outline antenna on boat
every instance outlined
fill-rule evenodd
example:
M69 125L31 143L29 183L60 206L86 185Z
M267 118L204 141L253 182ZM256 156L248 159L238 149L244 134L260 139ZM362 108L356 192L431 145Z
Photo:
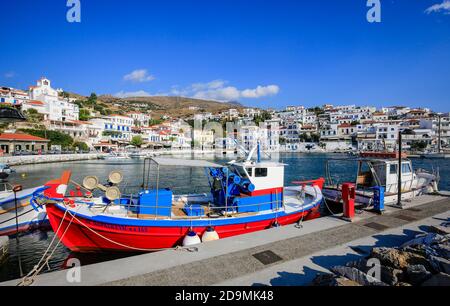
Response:
M105 186L99 183L98 177L94 176L88 176L83 179L83 185L86 189L91 190L98 189L102 190L105 194L105 196L108 200L113 201L121 197L120 189L116 185L122 181L123 177L122 173L119 171L112 171L108 177L108 181L111 186Z
M260 141L258 138L257 145L257 162L259 163L261 160L261 154L260 145Z

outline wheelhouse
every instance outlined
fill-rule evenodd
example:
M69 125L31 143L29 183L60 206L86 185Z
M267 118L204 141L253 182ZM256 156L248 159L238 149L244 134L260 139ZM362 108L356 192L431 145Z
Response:
M343 162L347 161L352 162L357 162L357 171L355 183L358 190L371 189L376 186L384 187L386 193L395 193L397 192L399 169L399 163L397 159L374 159L360 158L358 159L334 159L327 161L326 168L328 184L331 185L338 185L343 182L334 182L330 173L330 161L336 161ZM411 190L414 186L415 173L414 173L411 160L407 159L403 159L401 165L401 171L402 191L406 191Z

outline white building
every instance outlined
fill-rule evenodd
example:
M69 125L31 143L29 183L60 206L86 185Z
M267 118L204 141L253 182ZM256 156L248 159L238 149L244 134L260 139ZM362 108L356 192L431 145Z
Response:
M440 129L441 147L445 147L450 145L450 117L448 114L441 117L440 124ZM432 136L434 137L436 145L438 144L439 132L439 119L435 117L433 118L424 118L420 119L420 129L427 129L431 130Z
M0 87L0 104L7 103L5 104L16 105L21 105L26 102L30 101L29 95L28 92L26 92L22 90L16 89L9 87Z
M261 111L257 109L251 108L244 108L243 111L244 117L248 118L252 118L258 115L260 115Z
M358 148L359 150L378 151L391 150L395 149L397 145L398 137L399 125L395 123L373 123L365 126L365 130L357 133Z
M220 150L227 151L236 150L236 143L234 138L228 137L217 137L215 140L215 149Z
M137 127L143 127L148 126L151 118L151 116L147 114L139 112L130 112L126 114L127 116L132 118L134 121L133 125Z
M89 121L92 125L92 130L98 131L97 136L98 140L102 140L103 141L108 140L126 143L130 141L132 137L132 128L134 123L134 119L130 117L126 116L118 115L114 114L114 115L105 116L100 118L94 118Z
M51 81L46 78L42 78L37 81L37 85L29 87L30 93L30 100L40 101L44 103L45 109L44 116L46 114L47 120L58 121L75 120L79 120L79 110L78 105L72 103L67 100L62 98L58 96L58 91L51 87ZM28 105L24 107L24 110L32 108Z

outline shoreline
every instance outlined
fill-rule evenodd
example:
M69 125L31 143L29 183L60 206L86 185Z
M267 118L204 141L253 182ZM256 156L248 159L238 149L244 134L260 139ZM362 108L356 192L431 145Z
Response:
M68 154L46 155L7 156L0 156L0 162L12 166L29 165L36 164L53 163L101 159L103 157L109 155L106 153L82 153L78 154ZM230 156L237 156L240 154L229 151L213 149L207 150L197 150L181 150L159 151L145 151L149 156L170 155L207 155ZM283 153L315 155L320 155L325 154L332 155L334 154L339 155L347 155L349 152L325 151L321 151L281 150L276 151L267 151L268 154L278 154ZM410 158L420 158L420 155L412 154L407 156Z

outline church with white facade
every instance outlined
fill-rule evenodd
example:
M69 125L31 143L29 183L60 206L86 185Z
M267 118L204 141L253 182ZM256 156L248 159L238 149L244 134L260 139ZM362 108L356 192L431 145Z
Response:
M37 81L36 86L30 86L29 89L30 101L22 104L22 110L25 110L33 108L44 115L45 120L65 122L68 121L75 121L79 119L79 106L64 98L59 97L59 92L51 87L51 81L44 77Z

